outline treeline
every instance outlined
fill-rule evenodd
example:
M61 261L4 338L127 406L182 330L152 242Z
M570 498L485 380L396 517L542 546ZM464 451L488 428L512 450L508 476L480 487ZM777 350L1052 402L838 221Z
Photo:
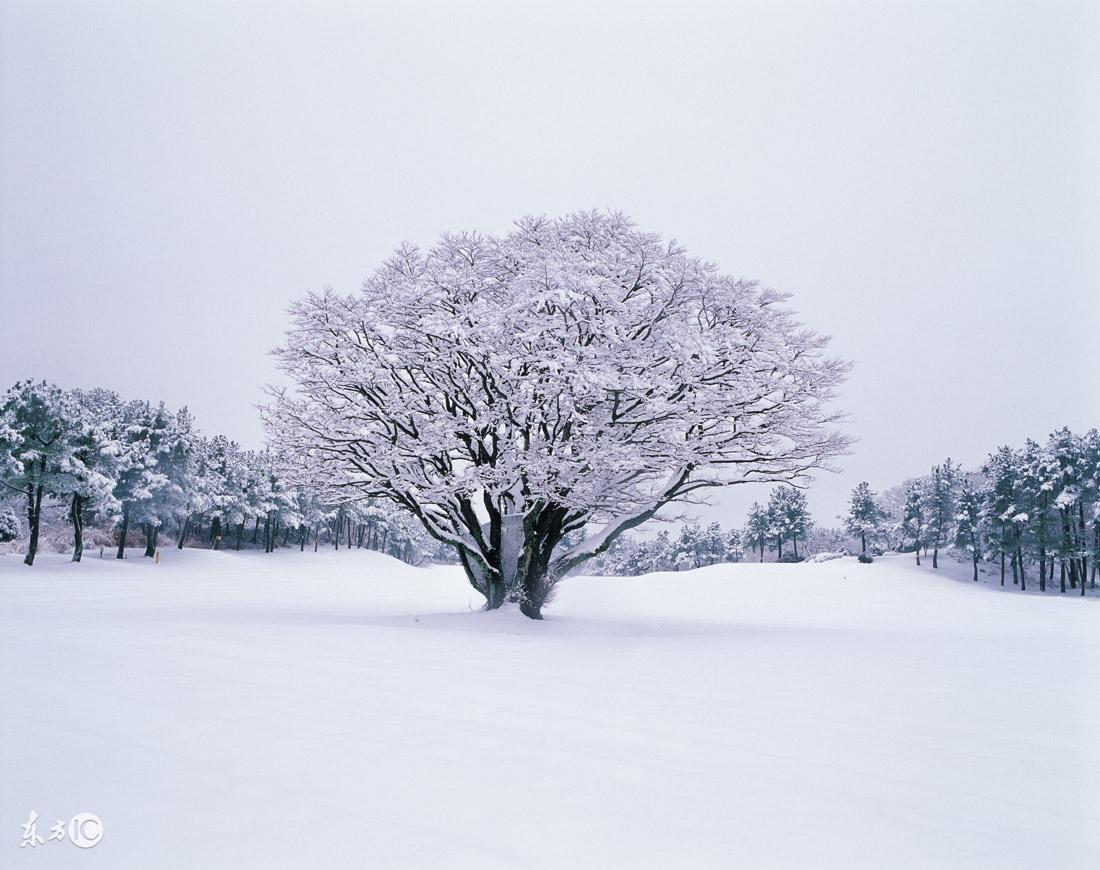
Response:
M853 493L845 527L865 543L885 541L894 549L914 553L917 562L931 550L932 566L938 569L940 552L948 549L964 555L971 564L973 581L979 580L979 564L990 563L998 570L1001 587L1011 583L1024 592L1032 582L1041 592L1056 586L1060 593L1075 590L1084 596L1086 584L1094 588L1100 563L1100 433L1093 429L1080 436L1062 428L1041 444L1029 438L1021 448L1003 446L989 456L978 472L965 472L950 459L932 468L928 474L910 481L890 497L879 499L864 482ZM896 502L892 511L887 502Z
M723 530L719 522L713 522L705 527L693 522L683 525L675 535L663 529L652 539L642 539L627 535L619 537L605 553L585 566L586 572L618 576L635 576L652 572L688 570L718 563L737 562L743 558L740 533L736 530Z
M47 525L65 525L72 538L73 561L80 561L89 532L108 533L120 559L134 534L142 535L145 556L154 556L164 534L171 533L174 546L204 546L212 549L261 547L268 553L281 546L372 547L412 563L426 560L437 549L409 516L385 502L346 499L301 458L272 449L248 451L222 435L207 437L197 430L187 408L172 413L161 403L124 399L107 389L65 390L49 383L24 381L11 387L0 402L0 543L26 538L25 563L32 566Z

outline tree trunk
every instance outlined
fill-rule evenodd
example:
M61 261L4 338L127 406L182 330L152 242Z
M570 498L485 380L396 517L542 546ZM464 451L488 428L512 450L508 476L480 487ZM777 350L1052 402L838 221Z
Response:
M242 545L242 540L244 528L244 524L243 520L237 525L236 546L236 550L239 551Z
M973 570L973 581L977 583L979 579L978 574L978 557L976 549L972 552Z
M1005 557L1006 539L1004 522L1002 521L1001 526L1002 524L1001 546L999 547L1000 557L1000 584L1003 588L1005 585L1006 572L1005 565Z
M116 558L123 559L125 555L126 538L128 530L130 509L130 503L126 502L123 507L123 516L120 531L118 552Z
M184 522L178 539L177 546L179 550L183 549L187 538L190 533L192 518L189 513Z
M933 546L933 557L932 566L934 569L938 569L938 543Z
M861 531L861 549L862 553L866 554L866 546L865 533Z
M305 547L307 542L309 532L308 528L302 527L299 529L300 543L300 552L304 552Z
M155 534L156 526L150 522L143 525L143 530L146 540L146 547L143 555L150 558L154 557L156 544Z
M255 519L254 531L253 532L252 541L251 541L253 545L257 544L259 528L260 520L259 515Z
M1046 522L1047 506L1041 499L1040 503L1038 531L1039 537L1038 543L1039 559L1039 576L1040 592L1046 591L1046 575L1047 565L1046 542Z
M44 492L44 483L46 468L46 460L44 456L39 461L36 470L33 462L27 466L33 479L28 486L28 509L29 531L30 535L27 552L24 559L24 564L32 566L37 552L39 539L41 520L41 509Z
M80 562L82 557L83 547L83 499L79 494L74 494L72 499L71 510L71 515L74 531L74 550L72 558L72 562Z
M1078 533L1079 547L1081 554L1080 562L1081 562L1080 576L1081 590L1081 596L1085 595L1086 582L1088 577L1087 554L1087 529L1084 514L1083 499L1078 501Z

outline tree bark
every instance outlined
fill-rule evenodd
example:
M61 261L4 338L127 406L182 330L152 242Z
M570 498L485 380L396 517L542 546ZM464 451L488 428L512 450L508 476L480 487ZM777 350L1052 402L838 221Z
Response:
M1086 582L1088 577L1087 536L1087 529L1084 514L1083 499L1078 501L1078 520L1079 524L1078 531L1079 549L1081 553L1081 568L1080 572L1081 596L1085 595Z
M28 489L28 503L29 539L27 552L24 559L24 564L32 566L37 552L39 539L41 519L41 509L44 492L44 482L46 467L46 460L43 456L37 466L37 474L31 474L32 479ZM35 467L32 462L28 467L34 472Z
M183 524L176 547L181 550L184 548L185 542L190 532L192 518L189 513Z
M123 514L119 538L119 545L116 558L122 560L125 556L125 548L129 522L130 508L130 503L128 502L123 505Z
M74 493L71 506L71 515L74 531L74 550L72 558L73 563L81 561L84 544L83 539L83 497Z
M1004 521L1002 519L1001 523L1002 529L1000 552L1000 585L1004 588L1006 575L1005 561L1006 538Z

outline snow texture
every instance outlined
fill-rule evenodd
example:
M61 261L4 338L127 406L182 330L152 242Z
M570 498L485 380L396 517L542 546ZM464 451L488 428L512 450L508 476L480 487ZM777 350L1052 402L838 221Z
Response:
M486 614L458 568L416 569L369 551L264 554L168 550L158 565L132 551L127 561L45 555L29 570L13 555L0 556L0 866L44 868L509 867L1100 867L1100 831L1092 818L1100 792L1100 612L1096 599L1003 594L912 565L910 556L791 565L725 564L679 574L567 579L544 622L528 621L510 607ZM104 820L104 840L85 852L64 841L20 850L20 827L34 810L43 836L55 821L90 811Z

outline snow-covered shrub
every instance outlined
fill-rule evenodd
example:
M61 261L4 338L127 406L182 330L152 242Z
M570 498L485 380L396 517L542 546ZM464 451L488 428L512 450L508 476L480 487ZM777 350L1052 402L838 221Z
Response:
M9 508L0 510L0 543L5 543L13 541L19 538L22 532L21 525L13 510Z
M873 557L865 553L861 553L858 557L858 561L863 564L869 564L874 562Z

